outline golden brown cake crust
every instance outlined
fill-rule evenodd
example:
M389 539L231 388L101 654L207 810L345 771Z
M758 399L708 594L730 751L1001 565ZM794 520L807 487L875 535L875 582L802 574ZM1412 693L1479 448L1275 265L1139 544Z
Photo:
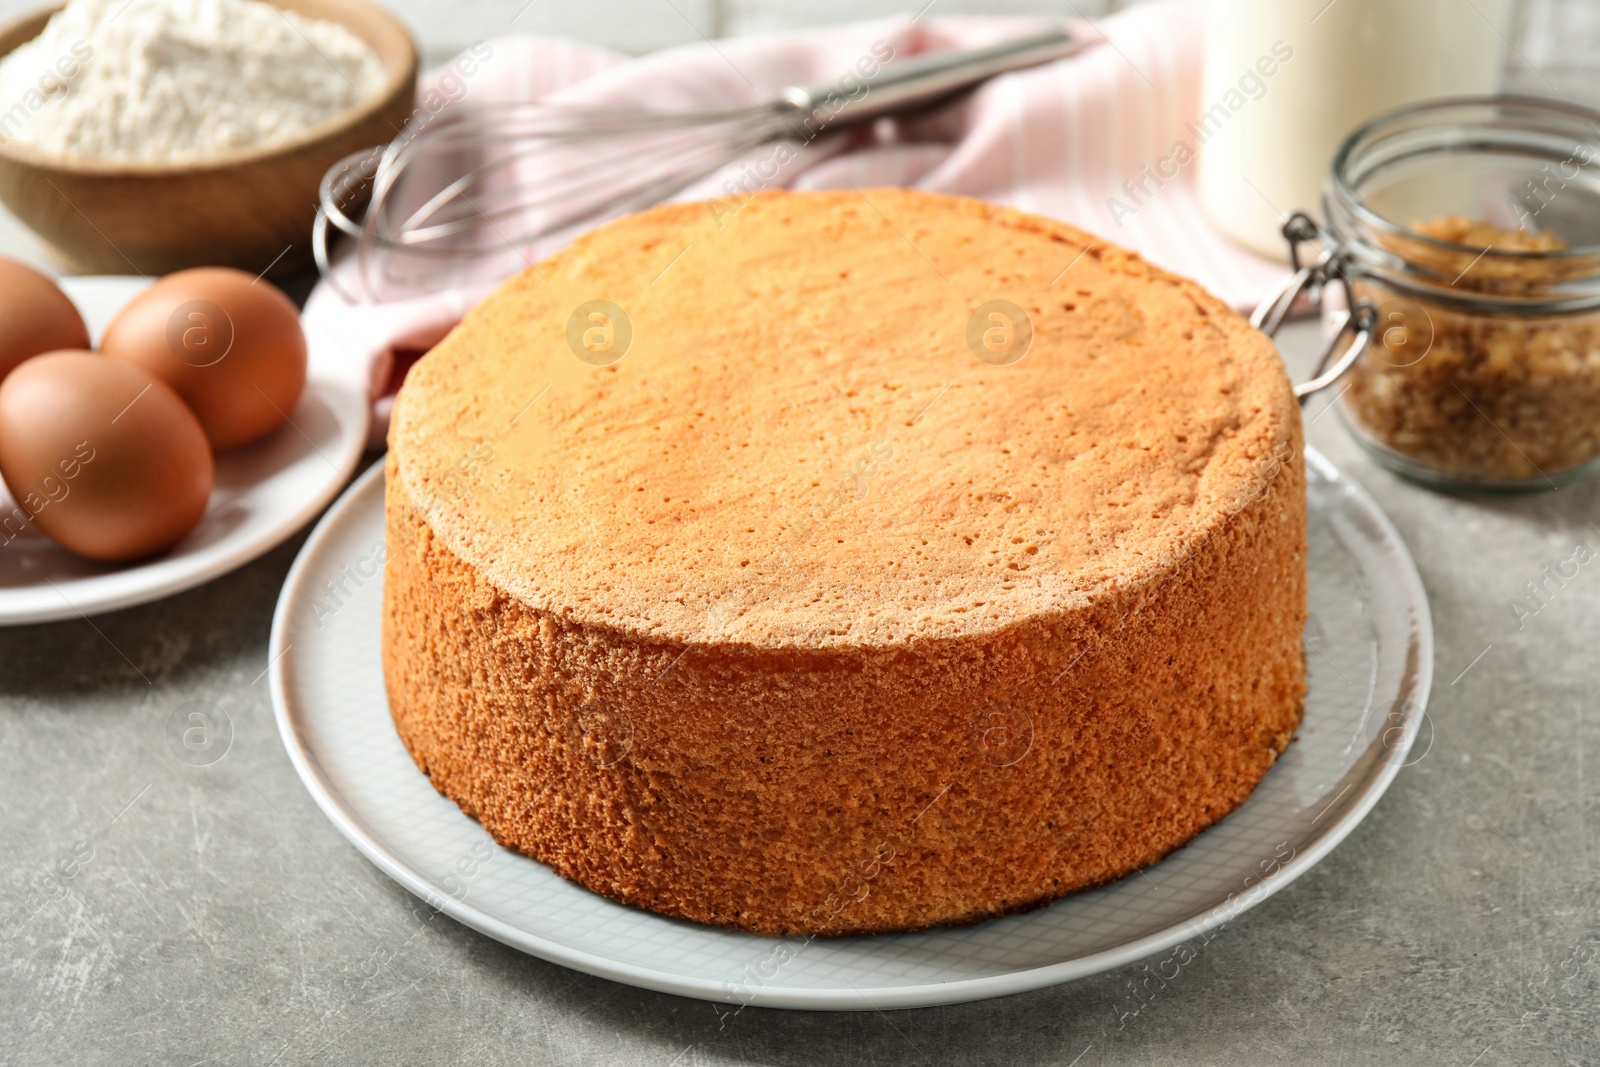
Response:
M766 932L858 933L981 920L1119 877L1182 844L1247 797L1297 727L1304 690L1305 531L1299 412L1271 344L1205 292L1070 227L981 203L901 190L760 196L720 221L703 205L673 205L606 226L505 286L412 371L397 403L387 475L391 552L385 580L384 666L398 733L434 783L502 840L604 895L664 913ZM634 330L627 356L607 368L581 362L565 343L572 309L598 298L623 307ZM1025 308L1034 333L1027 355L1008 367L980 362L966 341L973 309L998 298Z

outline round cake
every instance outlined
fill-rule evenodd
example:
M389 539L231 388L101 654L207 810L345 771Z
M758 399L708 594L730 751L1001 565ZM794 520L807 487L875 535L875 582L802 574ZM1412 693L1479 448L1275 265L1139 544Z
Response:
M1305 489L1298 404L1271 342L1204 290L1072 227L980 202L904 190L758 194L740 205L674 204L614 221L509 281L412 369L398 397L389 439L383 654L388 697L398 733L433 785L504 843L607 898L669 915L773 934L855 934L977 922L1120 878L1155 862L1236 808L1262 779L1299 724L1305 688Z

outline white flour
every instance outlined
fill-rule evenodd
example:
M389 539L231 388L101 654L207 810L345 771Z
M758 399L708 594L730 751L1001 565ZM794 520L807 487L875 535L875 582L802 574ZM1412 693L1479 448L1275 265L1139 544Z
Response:
M0 60L0 139L55 154L125 160L197 160L238 149L286 142L313 125L347 111L379 90L384 76L380 60L368 45L338 25L285 12L257 0L73 0L50 21L42 35Z

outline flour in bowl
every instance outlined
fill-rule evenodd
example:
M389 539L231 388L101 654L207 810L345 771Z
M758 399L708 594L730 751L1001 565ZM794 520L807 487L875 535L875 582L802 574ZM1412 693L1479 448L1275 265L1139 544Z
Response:
M256 0L73 0L49 22L42 34L0 60L0 140L58 155L132 161L201 161L239 150L289 142L311 127L350 110L377 93L385 80L382 64L368 44L333 22L306 18Z

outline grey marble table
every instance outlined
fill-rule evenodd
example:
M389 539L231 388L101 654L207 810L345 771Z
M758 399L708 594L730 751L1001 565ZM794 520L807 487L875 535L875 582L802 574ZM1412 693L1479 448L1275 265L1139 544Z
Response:
M528 957L422 909L343 840L302 788L276 735L264 674L273 601L303 536L225 578L160 603L92 619L0 631L0 1064L394 1064L797 1065L1412 1064L1473 1066L1600 1063L1600 812L1585 780L1585 750L1599 743L1600 562L1584 566L1535 616L1519 619L1507 602L1582 543L1600 553L1600 480L1544 496L1501 500L1456 499L1410 486L1374 467L1314 405L1310 439L1380 499L1413 550L1432 601L1437 637L1436 681L1418 761L1405 769L1365 823L1306 877L1226 926L1176 978L1161 982L1142 964L1048 990L964 1006L883 1014L744 1011L724 1029L711 1005L595 980ZM506 30L567 33L635 52L730 33L885 14L906 6L895 0L601 0L581 6L537 0L394 1L432 59ZM222 706L234 732L225 756L206 766L179 761L167 739L176 708L196 698ZM940 13L994 11L1102 15L1123 0L941 0ZM0 252L44 263L43 248L0 210ZM1581 11L1589 0L1524 0L1528 20ZM1291 363L1303 368L1316 328L1292 326L1284 346ZM1545 35L1586 55L1600 48L1591 17L1585 34ZM1127 1015L1133 982L1150 990L1138 1015ZM0 0L0 18L34 2ZM1517 55L1558 62L1525 42Z
M1600 1061L1600 926L1595 798L1585 779L1586 750L1598 744L1600 562L1585 567L1522 625L1507 601L1582 542L1600 551L1600 481L1524 499L1478 500L1443 496L1398 481L1361 458L1333 416L1311 411L1311 440L1378 496L1413 550L1432 601L1439 649L1423 757L1405 769L1365 824L1306 877L1226 926L1175 979L1147 983L1143 964L1044 991L970 1005L882 1014L744 1011L724 1029L710 1004L615 985L530 958L424 909L346 844L303 789L279 741L263 674L274 598L303 537L232 574L177 598L93 619L0 631L0 1061L9 1064L755 1064L1453 1064L1576 1064ZM175 708L197 698L221 705L234 728L227 754L205 767L179 761L167 740ZM1284 345L1292 363L1304 364L1316 327L1294 325ZM1126 1016L1133 981L1153 990L1136 1016Z

